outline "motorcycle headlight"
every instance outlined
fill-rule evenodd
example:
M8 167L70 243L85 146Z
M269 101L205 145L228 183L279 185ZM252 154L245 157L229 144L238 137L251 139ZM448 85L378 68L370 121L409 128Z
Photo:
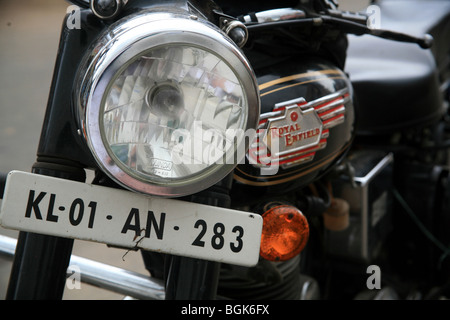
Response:
M146 12L117 22L102 35L82 64L78 95L78 106L81 130L99 166L114 180L126 188L143 193L162 196L180 196L197 192L210 186L225 177L245 155L246 141L243 132L256 127L259 115L259 99L256 80L248 62L236 45L218 27L187 13Z

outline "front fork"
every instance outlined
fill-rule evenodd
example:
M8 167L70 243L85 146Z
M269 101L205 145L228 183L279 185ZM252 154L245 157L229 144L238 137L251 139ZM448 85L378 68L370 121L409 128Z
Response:
M211 300L216 299L218 280L219 279L220 263L190 258L175 256L170 257L169 268L166 283L166 300Z
M170 256L168 259L168 269L165 276L166 280L166 299L171 300L212 300L216 298L220 269L220 263L197 259L175 256ZM213 206L229 208L231 204L229 193L232 182L232 175L230 175L212 187L204 191L185 199L191 202Z
M6 300L53 300L62 299L65 285L66 275L67 269L69 265L74 240L70 239L25 232L20 232L18 239L7 292L6 296ZM86 178L84 169L66 165L59 165L37 162L33 168L33 173L41 174L66 179L84 182Z

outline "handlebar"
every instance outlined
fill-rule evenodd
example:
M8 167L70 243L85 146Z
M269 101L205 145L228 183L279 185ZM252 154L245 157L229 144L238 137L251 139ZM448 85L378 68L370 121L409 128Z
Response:
M359 35L367 34L386 39L403 42L416 43L422 48L427 49L431 47L433 43L433 37L427 33L422 37L418 37L390 30L374 29L367 27L367 16L359 13L347 12L329 9L327 14L315 14L309 17L304 11L298 9L288 8L279 8L255 13L251 15L243 16L238 19L245 24L249 33L256 32L273 28L293 26L329 26L338 28L345 33ZM70 0L68 1L83 8L90 8L90 0Z
M386 39L402 42L417 43L421 48L426 49L431 48L433 42L433 38L430 34L426 34L422 37L417 37L399 32L395 31L379 29L373 29L359 23L339 18L328 16L322 16L324 23L329 23L334 24L338 27L340 27L342 31L352 34L359 35L367 34Z
M266 11L264 15L257 13L253 15L254 18L250 22L247 15L240 19L246 26L249 33L262 31L277 28L297 26L302 26L306 27L313 26L317 27L324 26L335 27L347 34L362 35L367 34L378 37L391 40L418 44L421 48L426 49L430 48L433 43L433 37L427 33L422 37L418 37L395 31L379 29L374 29L367 27L366 21L366 17L360 14L347 12L344 14L341 12L333 10L332 15L320 14L309 17L305 15L298 15L293 18L282 19L278 17L277 10L269 10L274 12L275 19L269 19L270 13ZM258 19L258 15L266 17L264 20Z

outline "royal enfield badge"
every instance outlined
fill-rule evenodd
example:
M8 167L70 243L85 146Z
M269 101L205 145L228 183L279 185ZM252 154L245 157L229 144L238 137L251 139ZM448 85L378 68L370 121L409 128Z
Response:
M284 169L293 166L312 161L317 151L326 147L328 137L330 133L329 129L345 121L345 104L349 98L348 90L345 89L307 103L304 98L300 98L276 104L272 112L262 114L260 120L256 139L249 151L249 156L251 163L258 167L263 167L277 165Z
M309 160L313 156L309 150L318 146L322 135L323 127L322 122L315 111L311 109L303 111L298 104L286 106L283 113L280 117L268 119L267 130L264 130L262 142L271 152L271 158L274 159L292 160L281 163L281 165L292 164L295 162L305 161Z

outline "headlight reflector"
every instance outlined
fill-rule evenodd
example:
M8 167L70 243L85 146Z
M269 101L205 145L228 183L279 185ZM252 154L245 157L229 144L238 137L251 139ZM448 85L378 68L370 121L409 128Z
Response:
M79 98L80 121L88 144L100 167L117 182L126 188L149 194L164 196L179 196L197 192L217 182L230 172L240 159L235 156L245 156L245 136L236 133L255 128L259 117L259 101L256 81L247 61L236 46L217 28L207 22L196 19L185 13L164 13L149 12L130 18L111 27L86 60L81 75Z

